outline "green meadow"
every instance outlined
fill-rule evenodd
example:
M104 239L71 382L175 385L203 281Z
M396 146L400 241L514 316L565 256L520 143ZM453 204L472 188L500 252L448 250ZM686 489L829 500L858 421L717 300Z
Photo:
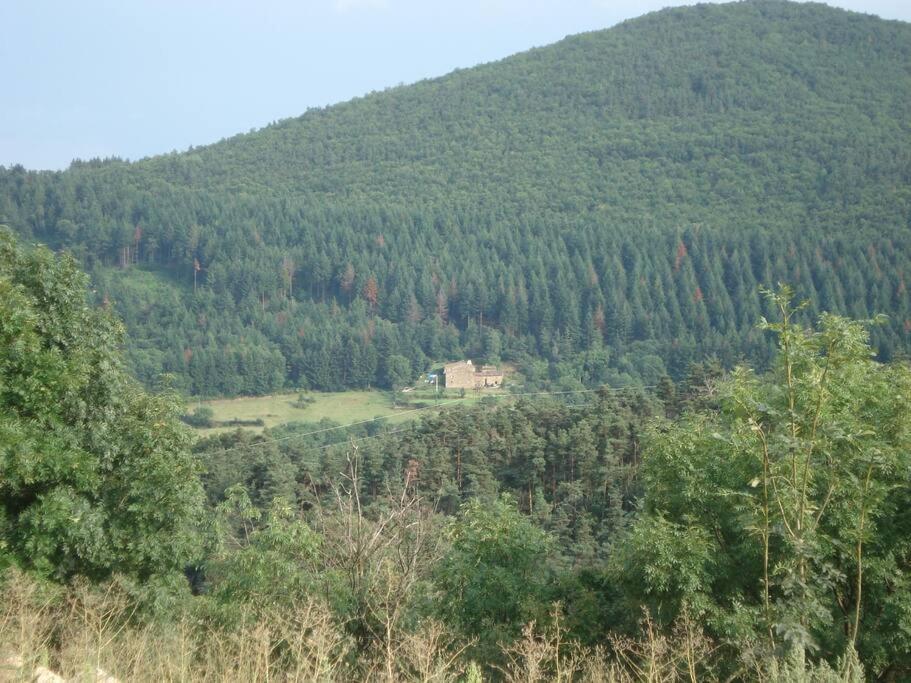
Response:
M503 392L487 390L483 393L467 392L463 398L458 392L442 392L435 396L432 391L420 389L399 395L397 405L393 405L392 393L376 390L368 390L337 392L308 392L304 395L313 401L298 408L299 393L282 393L263 396L188 402L187 408L190 412L200 405L212 408L218 426L198 429L201 434L210 435L233 430L239 426L256 432L290 422L302 422L315 423L327 418L343 425L382 417L392 424L413 419L435 408L473 403L486 396L502 395ZM226 424L234 420L246 423L262 419L262 425L238 424Z

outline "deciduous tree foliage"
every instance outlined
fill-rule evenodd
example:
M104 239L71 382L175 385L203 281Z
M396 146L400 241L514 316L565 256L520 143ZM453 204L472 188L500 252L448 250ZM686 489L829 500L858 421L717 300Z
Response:
M776 322L762 324L777 335L779 352L773 372L765 377L740 367L722 387L717 411L692 412L673 424L654 429L647 440L642 469L643 511L615 559L627 599L644 602L657 617L669 622L687 605L720 639L739 644L752 640L768 656L783 651L822 657L830 662L855 647L871 673L907 676L911 641L904 626L911 611L911 592L906 578L911 566L907 510L911 481L911 369L905 364L882 365L873 360L867 324L825 313L814 330L796 324L788 288L769 296L779 313Z
M119 347L123 338L122 327L109 310L87 304L86 279L71 257L55 257L47 248L26 249L17 245L7 230L0 230L0 558L60 579L82 574L97 580L116 572L143 578L182 569L198 550L195 529L202 511L202 498L195 459L189 454L189 435L177 420L174 401L147 393L123 370Z
M514 502L504 497L486 503L476 498L465 504L450 529L452 547L437 568L435 579L440 591L438 609L442 616L456 626L465 636L479 640L475 648L487 660L495 660L498 643L513 641L526 623L546 616L545 588L549 577L545 569L549 540L547 535L519 512Z

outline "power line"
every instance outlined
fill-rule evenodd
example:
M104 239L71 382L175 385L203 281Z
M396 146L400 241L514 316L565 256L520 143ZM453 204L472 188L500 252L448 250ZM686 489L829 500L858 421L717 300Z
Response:
M340 441L320 446L311 447L305 450L310 452L320 450L324 450L333 447L348 443L357 443L364 441L392 435L407 431L411 428L409 427L402 427L397 429L377 434L354 438L344 441Z
M264 440L242 446L237 446L222 450L222 454L291 440L366 424L385 419L389 416L377 416L371 418L342 425L338 425L302 433L296 433L274 439ZM494 394L484 397L488 399L526 397L535 396L585 394L606 391L622 391L630 389L655 389L655 385L612 387L605 386L594 389L566 390L562 391L525 392L506 394ZM400 416L440 408L451 405L462 403L461 399L454 400L413 409L396 414ZM406 431L407 427L380 434L354 439L354 441L376 438ZM313 447L307 450L319 450L340 445L350 441L341 441Z
M382 419L386 419L387 416L377 416L375 417L346 424L323 428L303 433L296 433L283 437L257 442L241 448L246 448L280 442L296 438L301 438L331 431L348 428L377 421ZM426 406L398 413L397 415L401 416L425 410L432 408L459 402L459 400L454 400L437 406Z

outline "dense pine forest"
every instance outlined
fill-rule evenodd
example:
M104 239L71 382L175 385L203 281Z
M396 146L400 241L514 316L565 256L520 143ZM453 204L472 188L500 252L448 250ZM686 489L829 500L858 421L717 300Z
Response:
M816 5L771 1L666 10L489 64L318 110L213 145L131 163L115 160L76 161L62 173L0 169L0 220L24 238L71 252L91 275L96 303L112 303L127 326L129 367L149 387L165 372L178 389L200 395L263 394L285 386L325 390L390 385L389 356L404 356L415 374L442 360L466 357L517 361L532 382L579 386L654 384L664 375L681 380L690 364L714 355L726 368L743 359L767 369L775 347L753 327L759 315L771 313L757 288L787 281L813 303L806 320L825 310L861 318L884 312L890 319L871 334L882 361L908 353L911 304L906 284L911 208L911 27Z
M138 161L78 160L62 173L0 167L0 681L159 681L594 682L761 681L771 683L897 682L911 679L911 310L905 278L911 269L911 26L810 4L751 0L663 11L492 63L318 110L210 146ZM516 366L525 388L424 406L408 421L303 422L202 435L184 424L187 396L265 394L280 389L396 388L442 361L466 357Z

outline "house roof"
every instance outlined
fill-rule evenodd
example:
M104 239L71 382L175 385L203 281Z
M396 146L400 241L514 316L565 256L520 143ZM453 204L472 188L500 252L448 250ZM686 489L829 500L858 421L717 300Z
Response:
M465 370L469 369L473 370L476 376L483 376L490 377L503 376L503 372L492 365L485 365L480 367L474 366L471 360L466 360L462 361L457 361L444 364L444 373L459 370Z
M473 367L472 360L467 360L465 361L457 361L444 364L444 372L453 369L457 369L469 367Z

